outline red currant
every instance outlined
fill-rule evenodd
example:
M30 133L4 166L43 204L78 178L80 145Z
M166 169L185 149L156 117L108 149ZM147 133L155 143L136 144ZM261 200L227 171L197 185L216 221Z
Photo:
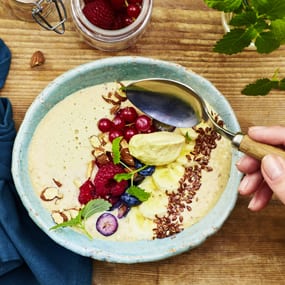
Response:
M129 141L132 137L138 133L137 129L133 126L129 126L131 127L127 127L124 132L124 137L127 142L129 142Z
M107 118L103 118L99 120L97 124L100 131L104 132L108 132L109 131L113 128L113 124L111 120Z
M125 16L123 19L124 26L127 26L133 23L134 21L134 19L130 17Z
M119 117L120 116L124 119L126 123L131 123L135 122L136 119L138 115L137 112L134 107L126 107L122 109L121 109L119 113Z
M109 132L109 136L108 136L111 143L115 138L122 136L123 136L123 132L119 130L112 130Z
M129 4L127 8L127 14L129 17L134 18L136 19L140 13L141 12L141 8L138 5L134 4Z
M135 124L136 128L139 132L146 132L151 128L152 122L150 118L148 116L144 115L140 115L136 120Z
M116 115L112 121L114 128L114 129L118 130L122 130L125 126L125 122L123 118L121 116L117 115L117 117Z

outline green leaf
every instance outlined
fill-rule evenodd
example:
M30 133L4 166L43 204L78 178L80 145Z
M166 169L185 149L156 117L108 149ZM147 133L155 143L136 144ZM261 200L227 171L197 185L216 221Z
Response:
M110 209L111 205L109 202L103 199L96 199L88 202L82 210L81 215L85 220L93 215L93 214L106 211Z
M256 13L252 11L248 11L241 14L234 14L233 18L231 19L229 23L230 25L239 27L243 26L247 26L255 24L257 22L257 18Z
M285 78L283 78L283 79L279 81L279 89L281 90L285 90Z
M87 203L78 213L76 217L71 219L67 221L56 225L50 228L50 230L55 230L64 227L76 227L80 229L91 239L92 239L92 237L88 232L85 227L84 221L88 218L94 214L98 212L102 212L107 210L111 207L110 203L102 199L95 199L97 200L92 200Z
M120 143L122 139L122 137L119 137L115 138L112 142L112 146L113 160L114 164L116 164L120 163Z
M259 13L265 15L267 18L272 20L277 19L281 19L285 17L285 1L281 0L251 0L251 4Z
M245 47L249 46L252 40L252 31L250 30L238 29L234 29L229 32L225 34L223 38L218 41L214 47L214 51L220 53L224 53L229 55L241 52Z
M271 32L266 32L260 33L257 37L255 41L255 45L258 53L269 53L275 50L280 47L280 41L276 40L273 33L270 31Z
M260 95L264 96L268 94L272 89L277 87L278 86L278 82L277 81L273 81L267 78L262 78L264 79L259 79L257 80L253 83L249 84L242 90L242 94L247 95L253 96Z
M143 202L147 201L150 196L150 193L145 191L145 190L137 186L130 186L127 190L126 192L131 195L134 196L142 202Z
M204 1L208 7L219 10L220 11L228 12L232 12L238 9L239 9L242 4L242 0L205 0Z
M275 38L281 42L285 42L285 19L279 19L271 22L271 30Z
M132 178L134 174L134 172L129 172L127 173L119 173L114 176L114 178L117 182L121 182L123 180L128 180Z
M50 228L50 230L54 230L62 227L68 227L77 226L77 225L82 223L82 219L81 212L80 210L78 214L76 217L69 220L56 225Z

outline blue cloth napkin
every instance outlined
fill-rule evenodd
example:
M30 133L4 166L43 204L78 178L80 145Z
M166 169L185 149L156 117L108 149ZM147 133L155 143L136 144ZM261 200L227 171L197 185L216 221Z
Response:
M9 71L11 59L11 53L9 49L3 41L4 40L0 39L0 90L4 85L5 81Z
M21 202L17 193L12 179L11 170L11 160L13 144L16 133L12 113L12 108L10 102L7 98L0 98L0 285L20 285L24 284L31 285L91 285L92 281L92 259L78 255L62 247L50 239L31 219ZM8 67L3 67L1 57L5 54L1 53L4 42L0 40L0 81L3 80L2 87L8 73L10 63L9 59L5 61Z

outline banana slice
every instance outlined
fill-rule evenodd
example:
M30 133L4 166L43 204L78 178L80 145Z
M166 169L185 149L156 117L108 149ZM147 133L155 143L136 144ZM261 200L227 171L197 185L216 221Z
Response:
M140 134L134 135L131 139L129 143L129 150L131 155L135 157L142 162L148 165L166 165L176 160L180 153L183 146L185 142L185 138L183 135L172 132L161 131L145 134Z
M174 163L170 164L166 167L156 167L155 171L152 176L154 183L158 189L165 191L165 190L172 191L176 191L179 187L179 181L180 179L184 174L185 169L184 168L181 164L177 163Z
M138 206L138 209L142 215L146 218L153 220L157 214L157 216L162 216L166 214L167 212L168 198L166 194L161 191L154 191L149 199Z

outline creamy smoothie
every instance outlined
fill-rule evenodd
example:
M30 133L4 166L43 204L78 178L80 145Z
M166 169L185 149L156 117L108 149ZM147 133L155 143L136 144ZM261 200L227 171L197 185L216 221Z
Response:
M172 138L165 150L165 157L172 158L163 164L164 153L160 140L164 131L156 130L151 134L136 134L128 141L123 141L124 147L144 163L143 158L147 157L149 165L153 161L154 171L151 175L143 177L137 185L150 195L148 199L130 208L124 216L119 215L121 208L114 205L107 213L111 213L116 219L119 227L111 235L105 236L96 229L96 222L103 213L96 213L87 219L85 223L86 231L94 238L117 240L134 240L164 238L177 233L197 222L207 214L215 204L226 187L229 176L232 155L230 142L219 135L207 123L202 123L194 128L184 129L175 129L171 134ZM97 123L101 118L108 118L112 120L120 108L132 105L126 100L120 100L122 96L117 96L117 91L121 85L117 83L106 83L81 90L67 97L52 108L39 124L34 134L29 147L29 172L33 187L42 204L50 213L55 223L61 223L75 217L84 206L79 200L80 188L87 180L93 182L98 171L98 166L95 162L98 157L98 151L112 153L112 143L108 140L108 136L99 130ZM155 146L148 146L154 143L147 135L157 136ZM152 148L156 154L159 147L160 154L156 156L150 152Z

